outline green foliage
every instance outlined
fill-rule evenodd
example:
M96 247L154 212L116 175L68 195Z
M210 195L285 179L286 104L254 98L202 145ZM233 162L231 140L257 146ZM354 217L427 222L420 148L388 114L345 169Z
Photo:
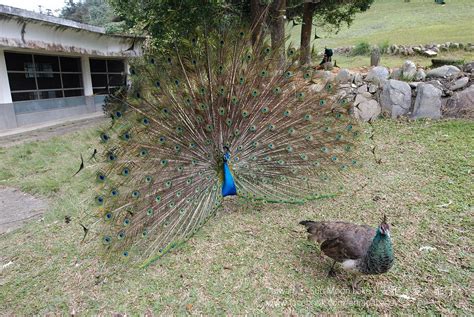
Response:
M389 49L390 44L388 40L384 40L384 41L378 44L379 49L382 54L386 54L388 51L388 47Z
M370 53L371 48L369 43L365 41L362 41L357 44L356 45L354 49L352 50L351 55L366 55Z
M147 33L153 37L153 46L158 48L168 46L180 38L194 36L194 33L198 33L209 32L215 30L228 28L231 23L233 18L239 16L241 11L248 11L249 9L245 2L235 1L235 4L229 1L217 0L208 1L192 0L164 0L150 1L146 2L135 0L109 0L110 3L120 17L126 21L127 26L140 33Z
M316 4L314 15L315 19L315 24L320 27L323 27L328 30L337 32L345 25L351 25L354 19L356 13L363 12L369 9L374 0L325 0ZM291 20L300 21L303 14L303 8L304 0L288 0L287 11L287 17Z
M87 0L79 2L75 2L72 0L67 0L61 11L60 17L63 18L92 25L105 27L107 33L125 33L126 27L125 23L120 21L117 22L117 18L113 11L112 7L104 0Z

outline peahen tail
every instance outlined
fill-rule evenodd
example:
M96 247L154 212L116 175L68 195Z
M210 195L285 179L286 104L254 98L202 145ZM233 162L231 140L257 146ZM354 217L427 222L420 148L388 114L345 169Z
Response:
M101 166L96 175L97 190L96 199L96 230L107 253L121 254L122 258L135 257L149 262L164 254L189 238L220 206L224 196L236 195L252 200L263 200L267 202L300 203L317 198L328 191L331 178L338 178L351 166L357 163L351 156L353 139L358 134L353 129L348 111L348 101L335 97L335 88L330 82L321 93L312 92L312 69L298 69L295 49L288 49L288 63L281 68L279 56L263 40L256 46L252 46L247 32L239 31L215 37L203 35L190 37L167 54L152 54L134 62L130 70L132 87L110 97L105 110L113 120L110 128L100 132L101 148L96 156Z

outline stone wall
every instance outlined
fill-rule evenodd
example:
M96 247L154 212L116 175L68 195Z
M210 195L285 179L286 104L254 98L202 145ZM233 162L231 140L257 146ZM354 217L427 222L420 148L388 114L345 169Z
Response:
M412 56L418 54L423 55L429 57L436 57L438 53L445 51L459 50L474 51L474 47L473 43L446 42L441 44L428 44L406 45L401 45L393 44L388 46L382 53L393 55ZM344 55L351 55L353 50L356 46L347 46L343 47L339 47L334 49L333 50L335 54Z
M333 80L339 84L341 94L353 101L353 113L356 118L365 121L373 120L382 115L393 118L406 117L413 119L424 118L436 119L450 117L461 117L474 119L474 87L472 83L474 79L474 62L467 63L461 67L447 65L427 70L418 67L412 62L408 60L399 68L389 69L383 66L372 67L367 73L353 73L346 69L340 69L338 73L323 72L315 76L329 80Z

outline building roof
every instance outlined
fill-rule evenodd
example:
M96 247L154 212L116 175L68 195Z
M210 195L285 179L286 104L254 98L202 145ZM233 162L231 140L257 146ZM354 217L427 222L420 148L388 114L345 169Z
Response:
M53 16L42 14L27 10L4 5L0 4L0 20L2 16L16 18L20 18L24 20L29 20L36 21L57 26L62 26L67 28L85 31L115 37L142 38L144 39L145 37L125 35L113 34L107 34L105 28L97 26L94 26L74 21Z

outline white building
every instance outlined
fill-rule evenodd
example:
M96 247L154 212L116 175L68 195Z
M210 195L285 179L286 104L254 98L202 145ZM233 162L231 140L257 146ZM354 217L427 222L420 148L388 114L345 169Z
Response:
M0 131L32 124L65 118L70 118L83 114L101 111L105 95L125 84L127 71L127 58L141 55L141 48L144 38L106 34L103 28L88 25L12 7L0 5Z

